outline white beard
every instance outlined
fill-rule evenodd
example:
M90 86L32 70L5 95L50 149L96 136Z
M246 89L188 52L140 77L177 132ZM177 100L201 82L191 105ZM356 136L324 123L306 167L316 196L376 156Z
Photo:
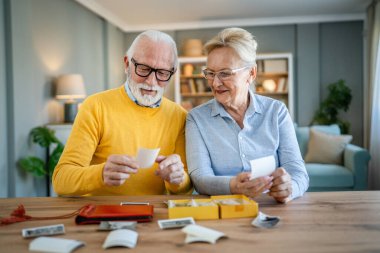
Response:
M140 105L147 106L151 106L159 101L162 97L164 93L164 88L157 85L152 86L144 83L137 83L132 80L131 76L129 71L127 71L127 83L132 93ZM142 96L141 89L152 90L153 90L157 91L156 95L152 96L147 94L143 95Z

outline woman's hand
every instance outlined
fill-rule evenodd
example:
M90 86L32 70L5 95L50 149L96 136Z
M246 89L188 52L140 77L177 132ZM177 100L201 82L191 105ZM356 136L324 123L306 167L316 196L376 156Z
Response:
M284 168L281 167L277 169L270 175L273 177L273 183L270 189L270 191L268 195L272 196L274 199L281 203L285 203L289 201L290 201L290 197L292 193L292 186L291 177Z
M232 194L243 194L247 196L252 198L257 196L261 194L262 192L271 188L272 186L272 182L273 178L274 177L270 176L261 177L251 180L250 179L251 172L242 172L235 177L231 179L230 184L230 189Z

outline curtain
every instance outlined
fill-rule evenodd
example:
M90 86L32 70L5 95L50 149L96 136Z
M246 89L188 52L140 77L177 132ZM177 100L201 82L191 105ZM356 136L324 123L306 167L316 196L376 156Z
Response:
M368 146L371 157L369 165L369 185L370 189L379 190L380 188L380 50L379 46L380 38L380 0L374 0L367 10L368 30L368 51L367 55L368 61L368 77L367 88L365 93L369 99L366 106L367 113L365 143Z

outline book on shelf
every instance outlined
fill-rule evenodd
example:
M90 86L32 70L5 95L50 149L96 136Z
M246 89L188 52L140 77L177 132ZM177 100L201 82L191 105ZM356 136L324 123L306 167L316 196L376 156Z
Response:
M272 59L268 60L264 60L264 69L263 67L264 72L272 73L277 72L287 72L287 60L285 59Z
M188 83L186 82L181 82L180 85L180 89L181 93L186 94L192 93L191 92L190 87Z
M190 93L194 94L198 92L197 91L195 81L193 78L191 78L188 80L190 89Z
M278 92L282 92L286 90L284 90L285 88L286 82L287 82L286 78L282 77L280 78L279 78L277 83L277 87L276 91Z
M197 91L198 93L202 93L206 91L205 86L204 79L200 78L199 78L195 80Z

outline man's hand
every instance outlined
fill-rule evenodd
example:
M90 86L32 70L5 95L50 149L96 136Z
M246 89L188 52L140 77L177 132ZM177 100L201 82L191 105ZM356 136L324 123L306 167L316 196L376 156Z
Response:
M127 155L110 155L107 159L106 163L103 170L103 181L105 185L110 186L119 186L123 184L130 176L130 174L136 174L139 166L135 158Z
M171 154L173 155L165 156L158 156L156 160L157 163L159 163L159 167L155 172L155 174L159 176L164 180L170 183L178 185L182 183L184 181L185 177L184 165L181 160L180 156L176 154Z
M232 194L243 194L249 197L255 197L259 195L264 191L269 189L272 185L272 183L273 177L269 176L256 178L257 179L250 180L250 177L251 173L249 172L242 172L235 177L231 179L230 184L230 189Z
M271 174L271 175L274 179L273 180L273 184L268 195L272 196L275 200L281 203L285 203L289 201L292 191L292 186L291 177L284 168L280 167Z

